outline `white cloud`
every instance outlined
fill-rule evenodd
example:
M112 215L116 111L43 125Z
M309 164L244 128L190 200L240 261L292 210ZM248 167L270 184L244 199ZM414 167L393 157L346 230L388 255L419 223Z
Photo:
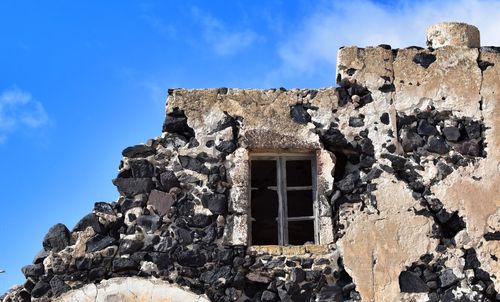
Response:
M0 144L5 142L9 135L20 129L36 129L48 124L49 120L48 116L42 104L38 101L34 99L30 93L16 88L8 89L0 93Z
M251 46L255 42L258 40L259 36L253 31L249 29L233 30L229 28L219 20L206 12L202 12L197 8L195 7L191 10L195 19L202 27L202 32L203 38L213 49L218 55L231 55Z
M298 77L302 73L314 74L318 69L326 64L334 69L338 48L344 45L352 45L365 46L383 44L390 44L394 48L414 45L425 46L425 32L427 27L435 23L446 21L458 21L476 25L481 31L481 45L500 45L500 36L498 32L500 25L500 1L488 0L454 0L432 1L399 1L395 4L387 5L377 4L369 0L337 1L324 1L317 6L314 13L305 17L298 26L299 30L291 33L282 41L278 45L278 51L282 62L279 69L271 72L270 77Z

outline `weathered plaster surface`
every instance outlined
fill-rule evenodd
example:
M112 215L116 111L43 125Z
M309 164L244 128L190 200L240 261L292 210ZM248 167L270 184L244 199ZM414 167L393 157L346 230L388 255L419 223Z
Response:
M98 284L91 284L87 285L82 288L73 290L59 297L56 301L61 302L153 302L208 302L209 300L205 297L191 293L189 290L183 289L178 286L170 284L164 281L155 279L148 279L133 277L126 277L122 278L115 278L106 280Z

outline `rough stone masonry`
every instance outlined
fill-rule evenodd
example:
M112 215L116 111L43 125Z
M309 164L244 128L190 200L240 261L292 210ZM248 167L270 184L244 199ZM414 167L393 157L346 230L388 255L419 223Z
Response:
M426 48L412 46L404 49L393 49L388 45L367 48L343 47L338 51L336 88L247 90L222 88L197 90L171 89L168 93L166 116L161 135L142 144L126 148L114 183L121 195L115 203L100 202L70 230L62 224L56 224L49 230L33 263L21 268L27 280L3 295L3 302L18 301L500 301L500 47L481 47L478 28L462 23L441 23L428 28ZM315 213L319 235L315 244L260 246L249 245L251 214L249 175L249 159L256 153L314 153L317 170L317 209Z

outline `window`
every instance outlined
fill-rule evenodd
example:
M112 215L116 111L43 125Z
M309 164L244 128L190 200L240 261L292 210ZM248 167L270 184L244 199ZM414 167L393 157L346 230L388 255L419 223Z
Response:
M315 157L310 154L252 154L250 158L250 174L251 228L251 245L301 245L307 243L318 243L318 229L316 187L316 164Z

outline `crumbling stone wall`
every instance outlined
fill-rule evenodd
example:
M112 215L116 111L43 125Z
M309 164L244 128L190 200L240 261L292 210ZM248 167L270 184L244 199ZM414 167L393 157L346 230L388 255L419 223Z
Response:
M121 196L115 203L100 202L70 231L60 223L50 229L43 241L43 249L23 271L27 282L8 292L2 301L63 300L85 294L92 302L91 290L121 284L131 277L157 284L168 292L170 283L188 290L192 298L216 301L500 301L500 209L499 179L500 169L499 133L500 49L480 46L477 28L462 24L445 24L431 27L428 33L428 48L391 49L388 45L364 48L346 47L339 50L337 62L337 88L244 90L239 89L169 90L166 117L161 136L124 150L115 184ZM301 246L249 246L249 181L248 160L253 152L314 152L318 165L319 243ZM136 301L132 297L123 295L122 300Z

